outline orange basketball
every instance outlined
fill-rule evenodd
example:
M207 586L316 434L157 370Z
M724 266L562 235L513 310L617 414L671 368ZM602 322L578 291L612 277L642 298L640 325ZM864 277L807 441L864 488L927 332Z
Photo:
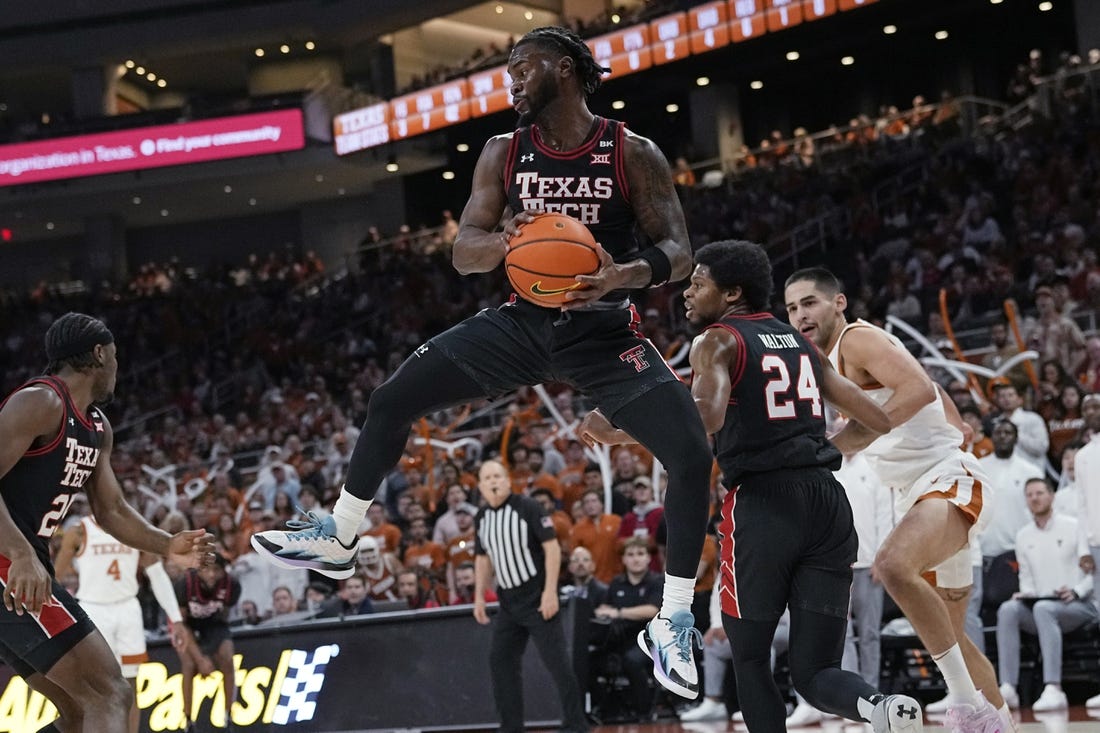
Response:
M540 214L531 222L521 227L520 233L511 239L505 258L505 269L510 282L518 295L539 306L556 308L565 303L566 294L582 286L573 278L577 275L589 275L596 272L600 265L596 242L588 228L572 217L558 213Z

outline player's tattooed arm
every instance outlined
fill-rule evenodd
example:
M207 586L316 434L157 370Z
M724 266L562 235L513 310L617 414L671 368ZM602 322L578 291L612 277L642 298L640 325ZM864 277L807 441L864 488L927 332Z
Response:
M635 215L642 229L650 239L667 257L671 266L670 282L681 281L690 275L692 268L692 252L683 211L673 183L671 170L667 160L657 145L647 138L627 133L624 138L626 175L629 187L629 193ZM652 274L649 264L641 259L629 264L638 266L644 271L629 285L633 287L646 287Z

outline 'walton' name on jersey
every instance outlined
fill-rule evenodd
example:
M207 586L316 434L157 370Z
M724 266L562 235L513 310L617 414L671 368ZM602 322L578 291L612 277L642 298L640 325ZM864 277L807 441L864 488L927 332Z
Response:
M787 334L757 334L762 343L769 349L795 349L799 348L799 344L793 335Z

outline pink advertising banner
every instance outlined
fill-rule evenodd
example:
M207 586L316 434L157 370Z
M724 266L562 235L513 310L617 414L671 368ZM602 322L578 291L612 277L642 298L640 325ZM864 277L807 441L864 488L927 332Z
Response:
M296 150L305 147L301 109L257 113L177 124L156 126L0 146L0 186L8 186L249 156Z

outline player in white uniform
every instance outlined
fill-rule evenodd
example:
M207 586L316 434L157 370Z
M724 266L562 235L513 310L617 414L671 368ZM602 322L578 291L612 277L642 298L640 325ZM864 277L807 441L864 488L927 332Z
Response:
M899 523L884 541L874 561L875 572L905 614L943 673L953 703L948 709L948 723L958 733L1004 733L1013 723L999 691L993 666L963 632L972 577L969 545L991 517L992 489L975 457L961 450L966 427L952 404L897 338L863 320L848 324L844 314L847 303L836 276L820 267L795 272L786 282L785 299L790 323L827 353L839 372L862 387L889 415L893 429L881 438L868 432L862 453L879 479L896 492Z
M183 620L169 577L159 559L121 543L97 524L92 517L85 517L66 531L55 563L58 578L65 578L75 572L79 580L76 599L106 640L120 663L124 677L135 687L139 666L147 660L145 633L141 608L138 599L138 568L143 567L150 581L154 594L173 625ZM139 717L136 702L130 713L130 732L135 733L138 729ZM173 632L173 644L177 640Z

